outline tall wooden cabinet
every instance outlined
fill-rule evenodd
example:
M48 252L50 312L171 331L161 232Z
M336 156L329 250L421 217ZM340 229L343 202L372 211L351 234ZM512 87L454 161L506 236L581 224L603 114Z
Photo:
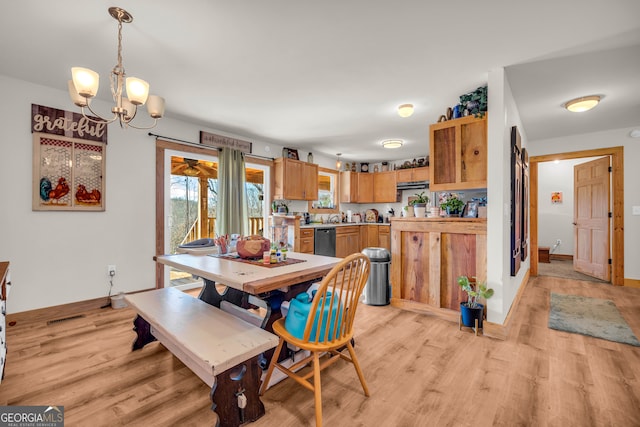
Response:
M287 158L279 158L274 160L275 189L274 194L274 199L291 200L306 200L313 201L318 199L318 165L311 163L296 160Z
M481 119L470 116L430 125L430 190L437 191L487 188L487 113Z

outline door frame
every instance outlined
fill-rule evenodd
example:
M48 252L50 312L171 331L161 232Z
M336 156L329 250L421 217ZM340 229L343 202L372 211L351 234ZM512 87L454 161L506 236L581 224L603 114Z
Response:
M611 283L617 286L624 286L624 179L623 156L623 146L612 147L536 156L530 157L530 223L531 257L530 273L533 277L538 275L538 163L543 162L590 157L610 156L612 170L611 180L612 210L611 251L612 260Z
M168 150L189 153L214 157L218 157L218 149L210 147L205 148L192 143L183 143L167 141L158 137L156 140L156 184L155 188L156 204L156 211L155 224L156 234L155 250L156 256L163 255L165 250L165 220L166 216L165 207L165 152ZM270 171L268 188L265 188L265 192L268 191L272 196L274 183L273 170L273 161L263 159L256 157L251 157L251 163L268 166ZM163 288L165 281L165 265L156 262L156 289Z

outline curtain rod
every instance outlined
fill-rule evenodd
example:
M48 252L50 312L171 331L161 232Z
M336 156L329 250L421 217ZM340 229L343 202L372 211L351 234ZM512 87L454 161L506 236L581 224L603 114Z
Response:
M165 136L160 135L149 132L148 135L153 136L157 138L161 138L171 140L185 144L201 148L206 148L215 150L220 152L220 148L209 146L204 145L197 143L176 138ZM263 159L272 161L275 160L274 158L257 155L250 153L245 153L246 156Z

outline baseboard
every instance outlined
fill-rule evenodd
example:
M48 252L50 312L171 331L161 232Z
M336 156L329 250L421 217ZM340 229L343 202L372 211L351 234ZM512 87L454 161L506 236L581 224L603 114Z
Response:
M629 279L625 278L624 281L624 286L627 287L640 288L640 280L636 279Z
M573 259L573 255L561 254L550 254L549 257L552 260L561 260L572 261Z
M83 312L101 308L110 309L111 302L109 297L101 297L94 299L81 301L65 304L37 309L14 313L7 314L6 320L9 325L18 323L47 321L69 317L77 314ZM142 292L147 290L135 291Z

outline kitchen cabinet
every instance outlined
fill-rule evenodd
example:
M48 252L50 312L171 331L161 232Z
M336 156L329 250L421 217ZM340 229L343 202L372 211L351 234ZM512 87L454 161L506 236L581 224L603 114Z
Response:
M459 304L467 298L456 281L459 275L475 276L479 282L486 281L487 237L486 219L470 218L441 219L431 218L400 218L392 220L391 243L392 247L391 282L393 284L391 304L397 307L439 314L454 321L458 321Z
M306 200L313 201L318 199L318 165L287 158L279 158L274 160L275 189L274 194L274 199L283 200Z
M0 284L1 288L0 299L0 383L4 375L4 371L7 353L6 332L6 304L8 297L8 295L11 285L9 273L9 262L0 262Z
M314 254L314 240L315 230L312 228L300 228L299 247L295 249L295 251L305 253Z
M396 174L396 178L397 182L406 182L429 181L430 177L429 166L426 167L413 168L405 169L400 169L393 172Z
M368 247L381 247L390 251L390 225L365 225L360 225L360 251Z
M386 249L390 251L391 249L390 230L390 226L388 225L381 225L383 226L378 226L378 247L381 247Z
M340 173L340 202L345 203L356 203L358 195L358 173L345 171Z
M390 171L384 172L373 173L373 203L384 203L388 202L393 203L399 201L396 180L396 171Z
M384 203L389 202L393 203L399 201L396 185L396 178L395 171L389 171L387 172L367 173L345 172L340 172L340 202L345 203Z
M433 124L430 127L430 190L435 191L486 188L487 184L487 113L481 119L470 116Z
M378 247L378 225L365 225L360 225L360 252L365 248L370 247Z
M336 227L336 257L343 258L353 253L360 252L360 226L344 226Z
M358 173L357 176L358 183L357 202L360 203L374 203L374 174L370 173Z

